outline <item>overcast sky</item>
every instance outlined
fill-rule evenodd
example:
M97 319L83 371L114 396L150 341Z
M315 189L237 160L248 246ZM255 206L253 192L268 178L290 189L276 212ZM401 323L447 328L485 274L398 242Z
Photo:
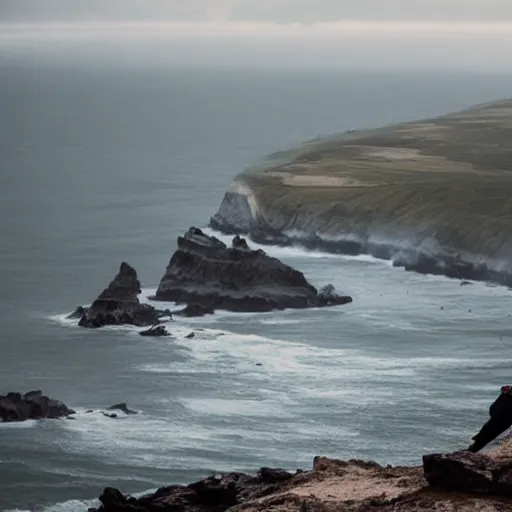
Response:
M230 65L332 66L394 67L487 69L512 72L512 0L0 0L0 54L16 50L41 59L45 52L52 57L63 54L83 58L96 52L97 57L106 58L110 55L114 62L129 59L143 63Z
M35 21L112 20L148 20L189 21L232 20L277 22L281 23L294 22L309 23L347 19L369 20L462 21L488 22L493 21L512 21L512 0L0 0L0 20L26 22Z

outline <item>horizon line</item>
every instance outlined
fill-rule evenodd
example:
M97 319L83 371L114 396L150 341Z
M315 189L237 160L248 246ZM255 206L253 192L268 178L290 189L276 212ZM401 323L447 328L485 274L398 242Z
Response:
M89 21L79 20L75 21L9 22L0 22L0 38L29 36L38 33L46 36L71 35L77 37L98 34L103 34L112 36L135 35L154 37L170 36L219 37L239 36L244 37L291 37L295 36L308 37L328 37L348 35L423 35L434 34L452 36L472 35L483 36L512 36L512 21L480 22L454 21L382 21L350 19L344 19L327 22L317 22L308 24L296 22L285 23L237 21L226 20L220 21L99 21Z

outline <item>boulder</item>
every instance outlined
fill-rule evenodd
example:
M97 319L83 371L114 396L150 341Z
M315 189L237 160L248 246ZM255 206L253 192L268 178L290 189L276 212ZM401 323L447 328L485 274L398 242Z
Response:
M107 510L123 510L123 508L127 502L127 498L118 490L113 488L107 487L100 496L99 499L103 506Z
M261 482L266 483L270 483L270 484L287 481L287 480L291 479L293 475L283 469L277 468L272 468L262 467L259 471L257 475Z
M199 304L190 304L183 309L172 313L177 316L188 317L199 317L211 314L214 314L214 309L210 307Z
M156 325L158 326L153 326L146 330L138 332L141 336L150 337L158 337L167 336L171 335L169 333L163 325Z
M210 310L221 309L244 312L270 311L276 309L317 307L344 304L352 301L351 297L338 295L332 289L326 294L319 294L315 287L308 282L302 273L259 250L251 250L243 238L235 236L231 248L215 237L204 234L200 229L192 227L184 236L178 238L178 249L173 255L156 292L154 300L173 301L206 308Z
M423 469L425 477L430 486L447 490L472 494L480 494L512 497L512 459L493 457L467 451L460 451L447 454L431 454L423 456Z
M88 309L82 306L78 306L71 314L67 315L66 319L80 319L86 312L87 310Z
M123 261L118 273L109 285L98 297L89 308L84 308L78 324L83 327L96 328L108 325L116 325L129 324L142 327L155 325L164 313L149 305L140 303L138 296L141 292L141 288L135 269Z
M493 474L491 470L493 464L490 458L485 455L464 451L447 454L431 454L423 456L423 464L424 474L427 481L431 486L455 491L491 493L494 487L493 480Z
M133 414L137 414L137 412L133 410L129 409L126 403L119 403L108 407L107 411L108 410L119 410L125 413L130 415Z
M0 396L0 421L6 422L17 421L22 421L30 419L53 418L60 418L75 414L75 411L69 408L63 403L59 401L42 394L40 390L35 391L31 391L23 395L21 393L11 392L4 396Z

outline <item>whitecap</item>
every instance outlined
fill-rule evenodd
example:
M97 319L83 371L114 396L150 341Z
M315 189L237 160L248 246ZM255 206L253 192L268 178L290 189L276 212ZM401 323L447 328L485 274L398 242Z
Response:
M300 258L331 259L340 259L340 255L336 254L319 251L311 251L297 245L287 246L283 247L275 245L263 245L249 240L249 245L251 249L256 250L260 249L272 256L280 258ZM222 233L208 227L201 230L209 236L214 236L224 242L227 246L231 246L232 238L234 237Z
M264 399L260 400L240 399L235 398L231 399L211 398L183 398L179 400L184 406L193 411L202 414L210 415L231 416L264 417L288 417L292 418L294 415L284 409L282 403L276 400L272 400Z

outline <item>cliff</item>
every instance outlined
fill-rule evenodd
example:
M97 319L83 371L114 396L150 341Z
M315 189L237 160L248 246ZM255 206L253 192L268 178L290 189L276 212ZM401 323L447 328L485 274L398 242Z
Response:
M116 489L106 488L100 497L101 507L91 512L148 512L153 511L210 512L378 512L457 512L468 511L503 512L512 510L512 462L509 443L507 448L489 455L471 453L466 451L443 454L424 455L422 466L402 467L383 466L371 461L352 460L344 461L315 456L312 469L293 473L274 468L263 468L255 475L236 473L217 474L185 486L168 486L140 498L126 497Z
M443 274L463 279L489 280L512 286L512 99L483 105L441 117L369 130L351 131L340 136L307 143L299 148L270 156L264 168L244 172L235 178L209 225L225 233L245 233L259 243L301 244L306 247L351 254L366 253L393 260L395 265L426 273Z

